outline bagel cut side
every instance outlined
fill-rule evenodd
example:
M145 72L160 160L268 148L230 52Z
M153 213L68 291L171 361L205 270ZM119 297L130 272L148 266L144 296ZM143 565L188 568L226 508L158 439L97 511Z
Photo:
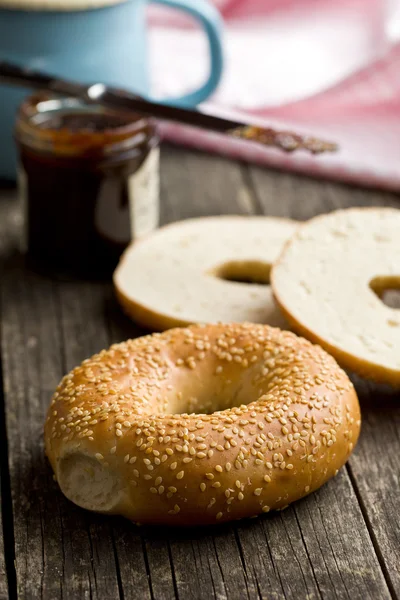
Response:
M381 297L385 289L400 288L400 210L388 208L353 208L319 216L301 226L287 245L273 268L271 278L274 295L283 312L295 331L324 347L345 367L375 381L400 387L400 310L384 304Z
M267 217L220 216L185 220L163 227L144 239L131 245L124 253L114 275L114 283L117 297L124 311L138 323L154 331L198 323L223 322L256 322L284 328L289 327L274 300L269 284L270 269L286 242L294 233L298 225L296 221Z
M325 351L290 332L255 324L221 324L177 329L117 344L85 361L63 378L53 397L45 425L46 452L63 493L79 506L93 511L123 515L134 522L185 526L216 523L253 516L283 507L315 490L336 474L352 452L360 431L360 414L357 396L347 375Z

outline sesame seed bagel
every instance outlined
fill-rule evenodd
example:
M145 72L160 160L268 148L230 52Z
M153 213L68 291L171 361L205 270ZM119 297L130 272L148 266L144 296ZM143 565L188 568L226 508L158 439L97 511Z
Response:
M262 325L248 324L221 324L175 329L114 345L84 362L63 378L52 400L45 426L46 451L61 489L68 498L80 506L98 512L120 514L136 522L153 524L192 525L215 523L252 516L283 507L317 489L336 473L348 458L358 438L360 427L360 414L357 396L348 377L325 351L292 333Z
M345 367L375 381L400 386L400 310L384 304L380 297L386 289L400 288L400 210L388 208L353 208L319 216L301 226L287 245L273 268L271 277L273 292L278 303L294 330L322 346L329 352Z
M117 297L124 310L132 319L154 331L198 323L225 322L247 322L264 323L286 329L288 326L274 300L271 288L268 284L271 266L278 257L287 241L294 233L298 225L296 221L270 217L217 216L185 220L163 227L144 239L130 245L123 255L114 275L114 281ZM246 281L256 282L250 285Z

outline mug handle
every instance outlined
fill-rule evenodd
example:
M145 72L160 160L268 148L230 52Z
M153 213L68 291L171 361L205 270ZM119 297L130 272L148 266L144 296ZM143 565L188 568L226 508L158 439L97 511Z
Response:
M171 104L183 106L194 106L200 103L210 96L217 86L221 78L223 69L222 30L222 20L220 15L216 8L205 0L153 0L157 3L181 10L188 13L200 22L203 27L208 38L210 48L211 64L210 74L208 80L198 89L183 96L161 100L165 104Z

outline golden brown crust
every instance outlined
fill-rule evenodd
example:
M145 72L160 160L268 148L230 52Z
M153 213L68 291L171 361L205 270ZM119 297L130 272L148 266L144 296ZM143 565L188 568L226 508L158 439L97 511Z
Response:
M320 487L344 464L358 439L360 424L358 400L352 384L333 359L320 348L292 334L262 325L236 324L200 326L173 330L118 344L85 361L62 380L52 400L45 427L46 451L62 490L73 501L92 510L121 514L137 522L190 525L221 522L255 515L285 506Z
M124 313L139 325L152 331L156 331L157 332L172 328L183 327L190 325L186 320L181 320L155 312L144 306L133 302L128 298L116 287L114 287L116 297Z
M328 352L345 368L371 381L378 383L385 383L390 385L396 389L400 387L400 373L396 370L391 369L371 363L337 348L318 336L314 332L307 328L293 317L279 300L279 294L275 293L274 295L278 304L289 325L297 334L305 337L313 343L321 346Z

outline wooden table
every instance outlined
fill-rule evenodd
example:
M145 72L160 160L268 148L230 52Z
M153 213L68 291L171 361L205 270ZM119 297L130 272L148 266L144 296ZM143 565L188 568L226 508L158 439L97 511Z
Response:
M400 393L356 379L356 383L362 405L363 425L360 441L347 466L322 489L284 511L237 524L185 530L140 528L123 519L99 516L77 508L60 494L43 453L42 425L50 397L62 375L85 358L113 342L142 333L118 310L110 284L52 281L28 271L18 250L21 225L21 217L14 189L3 187L0 198L0 251L2 396L5 420L1 419L2 517L5 553L0 545L0 598L93 599L183 600L318 599L380 600L400 596ZM162 222L195 216L226 213L265 214L304 219L339 207L369 205L400 206L399 197L384 192L368 191L252 167L165 146L162 157Z

